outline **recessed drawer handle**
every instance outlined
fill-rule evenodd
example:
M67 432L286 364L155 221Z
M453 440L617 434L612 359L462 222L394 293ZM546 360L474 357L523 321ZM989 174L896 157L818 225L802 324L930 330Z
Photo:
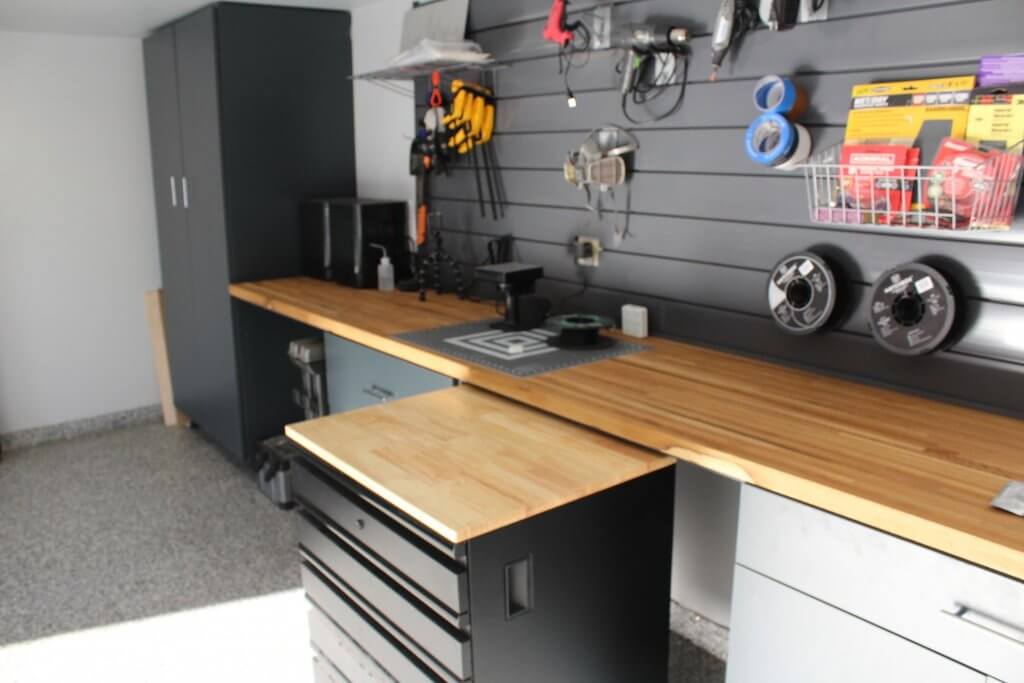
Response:
M1008 639L1024 646L1024 629L978 611L959 603L955 603L949 608L942 610L944 614L954 618L959 619L981 629Z

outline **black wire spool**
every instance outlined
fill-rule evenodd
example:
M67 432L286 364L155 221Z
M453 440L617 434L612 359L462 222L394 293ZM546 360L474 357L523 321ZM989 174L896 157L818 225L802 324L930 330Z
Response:
M824 328L834 321L834 316L837 311L838 289L835 275L831 267L822 257L810 252L803 252L786 256L774 268L769 278L767 296L773 320L785 332L796 335L808 335Z
M927 265L919 263L907 263L891 269L882 274L872 287L870 302L870 324L872 333L879 344L888 351L905 356L921 356L944 348L951 340L951 333L956 323L957 305L955 294L950 284L942 274Z
M550 322L560 334L547 340L549 345L564 349L603 349L612 346L615 342L611 338L600 335L602 329L611 327L613 323L609 318L588 314L568 314L549 318Z

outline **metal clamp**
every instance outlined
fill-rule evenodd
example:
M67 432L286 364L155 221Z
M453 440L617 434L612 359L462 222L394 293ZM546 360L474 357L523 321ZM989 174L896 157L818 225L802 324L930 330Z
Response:
M950 608L942 610L943 614L955 618L979 628L1012 641L1018 644L1024 645L1024 628L1006 622L978 611L960 603L954 602Z

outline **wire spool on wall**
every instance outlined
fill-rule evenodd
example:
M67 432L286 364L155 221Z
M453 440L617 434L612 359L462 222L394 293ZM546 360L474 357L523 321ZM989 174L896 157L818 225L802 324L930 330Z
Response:
M891 269L882 274L872 287L870 302L870 320L871 330L877 342L888 351L905 356L921 356L943 348L949 341L956 320L957 308L954 292L946 278L933 268L921 263L909 263Z
M827 326L832 320L837 308L838 290L834 272L823 258L811 252L803 252L786 256L774 268L768 282L768 300L773 319L779 327L788 333L798 335L811 334Z

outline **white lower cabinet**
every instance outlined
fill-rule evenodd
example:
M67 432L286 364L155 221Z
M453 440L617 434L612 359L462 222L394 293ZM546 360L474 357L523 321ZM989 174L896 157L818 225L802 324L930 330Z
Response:
M978 683L1024 683L1024 583L1000 574L745 483L742 488L736 555L736 584L733 595L729 683L811 683L906 681L974 681ZM762 671L758 660L775 664Z
M727 683L905 683L909 681L926 683L987 683L984 675L858 618L741 566L737 566L734 583L727 678Z

